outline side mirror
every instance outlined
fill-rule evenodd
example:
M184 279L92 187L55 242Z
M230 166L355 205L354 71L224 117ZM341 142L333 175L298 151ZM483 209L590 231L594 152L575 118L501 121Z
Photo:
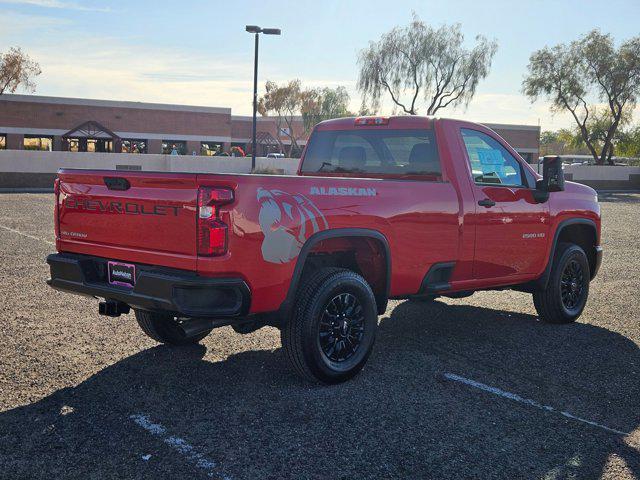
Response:
M534 191L534 199L539 203L543 203L548 200L550 192L564 191L564 173L562 167L562 162L559 156L545 156L542 161L543 171L543 178L536 181L536 188Z
M562 167L562 162L560 156L545 156L543 159L543 174L542 185L544 190L548 192L564 191L564 173Z

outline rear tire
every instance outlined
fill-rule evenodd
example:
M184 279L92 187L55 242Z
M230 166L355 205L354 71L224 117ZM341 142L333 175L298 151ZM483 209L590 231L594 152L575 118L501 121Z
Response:
M296 373L308 381L327 384L334 384L346 381L356 375L363 367L372 351L375 340L378 318L375 297L370 287L363 277L352 271L335 268L322 268L305 279L297 291L296 300L292 315L281 329L281 338L284 350L289 361Z
M560 243L555 253L550 277L546 289L534 292L533 297L534 305L541 319L547 323L562 324L574 322L581 314L587 302L589 291L590 272L588 260L584 251L577 245L569 243Z
M201 333L191 337L185 337L175 318L172 315L142 310L135 310L136 319L140 327L145 334L154 340L161 343L178 346L196 344L206 337L210 333L212 329Z

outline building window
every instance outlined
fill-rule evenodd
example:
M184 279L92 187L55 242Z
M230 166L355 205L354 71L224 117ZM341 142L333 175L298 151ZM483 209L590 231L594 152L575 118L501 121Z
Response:
M122 139L122 146L121 153L132 153L147 154L147 140L137 139Z
M78 152L79 150L79 139L75 138L69 138L68 140L67 138L68 151L73 152Z
M110 139L100 139L86 138L80 137L82 138L69 138L63 139L63 148L70 152L113 153L113 141Z
M32 135L25 135L24 137L23 146L24 150L48 151L52 151L53 141L53 137L42 136Z
M107 153L113 153L113 141L104 139L95 139L89 138L85 141L87 141L87 147L86 151L94 153L94 152Z
M223 150L222 144L213 142L201 142L201 149L200 154L206 156L212 156L219 155Z
M186 155L186 142L182 141L166 140L162 140L162 153L172 155Z
M6 135L0 134L0 150L5 150L6 148Z

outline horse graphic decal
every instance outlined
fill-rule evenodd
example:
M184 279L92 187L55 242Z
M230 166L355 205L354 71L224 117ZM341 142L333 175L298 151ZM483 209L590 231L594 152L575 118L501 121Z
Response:
M261 248L262 255L265 261L280 264L290 262L298 256L305 242L311 235L328 228L328 224L324 215L312 201L302 194L298 193L288 193L278 189L270 190L258 188L257 193L257 199L260 206L259 223L264 236Z

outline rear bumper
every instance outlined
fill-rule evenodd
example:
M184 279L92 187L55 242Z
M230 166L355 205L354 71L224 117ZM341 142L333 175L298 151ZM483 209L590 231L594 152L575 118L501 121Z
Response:
M55 289L76 294L98 297L120 301L134 308L171 312L178 316L205 318L244 317L250 309L250 291L243 279L231 278L216 278L202 277L188 271L142 265L136 265L136 282L134 288L122 287L109 284L107 280L107 259L75 254L58 253L47 256L47 262L50 266L51 276L47 283Z

